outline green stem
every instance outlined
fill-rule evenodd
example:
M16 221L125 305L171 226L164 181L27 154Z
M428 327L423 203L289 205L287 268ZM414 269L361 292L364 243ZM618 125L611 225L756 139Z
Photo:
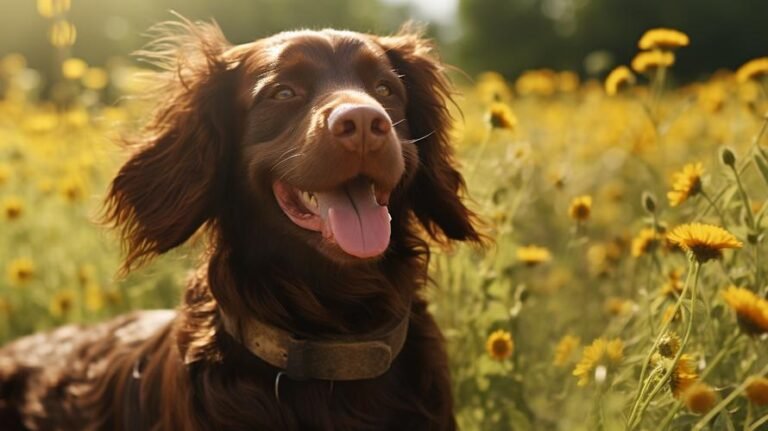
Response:
M751 206L749 198L744 188L741 180L741 176L735 166L731 165L731 168L734 174L739 192L741 198L747 215L747 220L749 227L752 232L755 232L756 226L754 215Z
M719 218L723 228L727 228L727 223L726 223L724 215L713 199L705 192L702 190L700 193L710 205L705 211L705 214L709 209L714 208Z
M689 340L692 330L695 311L695 301L697 294L697 286L701 264L697 262L694 265L694 279L690 297L690 304L689 319L684 337L676 354L670 366L666 369L664 374L641 405L634 418L634 422L632 421L633 417L630 417L629 430L633 430L641 421L644 413L655 396L667 382L677 365Z

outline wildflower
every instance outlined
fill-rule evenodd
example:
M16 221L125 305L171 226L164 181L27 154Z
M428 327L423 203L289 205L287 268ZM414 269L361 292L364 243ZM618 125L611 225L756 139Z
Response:
M579 77L577 73L570 71L563 71L557 74L558 90L563 93L572 93L579 89Z
M674 305L670 305L665 308L665 310L662 315L662 322L665 323L671 321L676 321L680 320L681 316L680 308L676 313Z
M754 404L761 406L768 405L768 378L760 376L753 376L748 379L748 384L745 390L747 398Z
M677 335L673 333L666 333L661 339L659 343L657 348L660 355L667 358L672 358L676 355L680 348L681 341Z
M579 221L586 221L590 216L592 204L592 197L588 195L582 195L574 198L571 202L569 209L569 214L572 219Z
M74 177L70 177L63 180L60 186L60 190L63 197L70 202L75 202L79 200L84 196L85 192L83 183L78 178Z
M645 73L658 68L664 68L672 66L675 61L675 57L673 53L665 51L660 51L656 50L654 51L647 51L638 53L633 59L631 63L631 66L633 70L639 73Z
M11 169L7 165L1 164L0 165L0 185L7 183L11 175Z
M682 292L683 288L683 283L681 279L682 272L678 269L673 269L668 272L666 281L664 283L661 288L661 294L667 296L671 298L675 298L679 296Z
M477 82L476 89L483 101L487 103L507 101L512 99L511 91L506 81L503 76L496 72L484 72L479 75Z
M754 59L746 63L739 68L736 73L738 82L745 83L752 80L758 80L764 77L768 76L768 57L763 57Z
M581 359L577 364L572 374L579 378L578 385L583 386L587 385L590 380L590 376L596 371L599 366L607 367L617 365L623 360L623 342L617 338L609 341L603 338L599 338L593 341L591 345L584 348Z
M510 332L503 330L497 330L488 337L486 344L486 349L491 358L501 361L510 357L514 350L514 344Z
M649 254L656 250L660 242L659 236L655 228L643 228L632 241L631 248L631 253L633 257L639 257L645 254Z
M604 304L604 308L607 313L613 316L620 316L628 313L632 311L633 305L632 301L626 299L615 297L607 298Z
M635 76L628 67L622 65L611 71L605 80L604 86L607 94L613 96L619 93L624 88L635 84L636 80Z
M672 191L668 192L667 196L669 200L670 205L674 207L684 202L689 198L696 195L702 191L702 183L701 178L704 172L702 163L689 163L684 166L682 171L678 172L673 175L673 180Z
M88 67L87 63L83 60L78 58L68 58L62 62L62 74L65 78L73 80L81 78L84 74Z
M52 299L49 308L51 315L58 317L63 317L70 313L74 307L75 303L75 295L73 291L69 290L63 290L56 293Z
M712 259L721 257L723 249L732 249L741 248L743 244L735 238L732 234L718 226L699 223L691 223L678 226L666 236L673 243L677 245L687 252L693 254L699 263L704 263Z
M24 208L23 201L19 198L15 196L10 196L5 198L2 205L2 213L7 220L15 220L19 218L23 213Z
M651 215L655 213L657 208L656 197L650 192L644 191L641 197L641 201L644 209Z
M491 104L488 114L488 121L491 127L501 129L514 130L517 125L517 120L512 111L507 104L499 102Z
M679 398L695 383L698 378L696 371L696 363L693 357L687 354L682 354L679 359L673 371L670 376L669 385L673 395L675 398Z
M528 266L534 266L541 263L549 262L552 257L550 251L546 248L534 245L530 245L523 247L519 247L516 253L518 261L522 262Z
M724 300L735 312L739 323L742 329L747 333L753 335L762 334L768 332L768 300L760 297L748 289L734 286L730 286L722 294Z
M7 276L11 285L20 286L28 283L34 276L35 266L32 260L28 258L19 258L10 262L7 268Z
M550 96L555 93L557 86L557 75L554 71L546 69L539 70L533 70L524 72L516 81L515 86L518 93L522 95L533 95Z
M728 148L729 147L725 147L721 149L720 155L722 163L727 166L731 167L735 167L736 159L735 155L732 149Z
M49 40L52 46L60 48L71 46L75 43L77 35L76 28L74 24L66 20L59 20L54 22L49 31Z
M84 87L93 90L100 90L106 87L108 82L108 75L106 71L102 68L94 67L95 68L90 68L82 75L81 81Z
M99 310L103 309L105 300L103 292L101 288L96 282L90 282L85 285L84 292L84 302L87 309L94 312L101 311Z
M45 18L52 18L63 13L68 11L71 6L71 0L37 0L37 10L40 15Z
M688 35L677 30L665 28L655 28L647 31L643 34L638 43L638 47L642 50L659 49L673 49L688 46L690 42Z
M580 344L580 338L572 335L564 335L558 343L555 349L554 361L553 362L556 367L563 367L569 362L574 351Z
M704 383L699 382L691 385L683 394L683 400L689 410L694 413L699 414L704 414L710 411L714 407L716 400L716 395L712 387Z

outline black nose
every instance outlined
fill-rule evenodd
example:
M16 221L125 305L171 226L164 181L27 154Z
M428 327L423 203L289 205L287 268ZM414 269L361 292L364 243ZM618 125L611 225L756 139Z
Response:
M328 117L328 127L337 142L347 150L360 153L372 152L378 150L384 143L392 128L391 120L384 110L379 106L374 105L354 104L345 103L334 108Z

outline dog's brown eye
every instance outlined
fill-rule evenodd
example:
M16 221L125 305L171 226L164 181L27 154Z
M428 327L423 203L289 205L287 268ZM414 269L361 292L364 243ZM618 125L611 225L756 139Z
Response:
M293 89L292 89L288 87L282 86L277 89L278 90L274 93L273 98L277 100L286 100L292 98L296 95Z
M376 86L375 91L377 95L384 97L390 96L392 93L391 89L388 85L381 83Z

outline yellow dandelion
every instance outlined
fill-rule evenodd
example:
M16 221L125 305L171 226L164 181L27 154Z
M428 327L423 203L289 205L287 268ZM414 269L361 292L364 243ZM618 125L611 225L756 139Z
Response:
M613 96L619 93L624 88L634 85L636 82L635 76L627 66L622 65L611 71L605 80L604 86L607 94Z
M28 258L17 258L9 263L7 267L7 277L12 286L21 286L26 284L34 278L35 270L35 266L33 261Z
M659 234L655 228L643 228L632 241L631 246L631 253L633 257L639 257L646 254L650 254L657 249L660 242Z
M752 80L758 80L768 76L768 57L763 57L754 59L746 63L739 68L736 73L738 82L745 83Z
M75 303L75 293L71 290L63 290L56 293L51 300L49 307L50 314L56 317L64 317L70 313L74 309Z
M84 60L77 58L68 58L62 62L62 74L65 78L73 80L81 78L84 74L88 68L87 64Z
M698 414L704 414L710 411L714 407L717 397L712 387L704 383L699 382L693 384L682 394L684 403L691 412Z
M592 342L592 344L584 348L581 359L577 364L572 374L579 378L578 385L583 386L588 384L595 370L601 366L608 368L619 364L623 358L623 342L618 338L609 341L603 338L598 338Z
M678 269L672 269L667 273L667 277L661 288L661 295L667 296L671 298L677 298L682 292L684 286L681 278L682 272Z
M670 205L674 207L684 202L689 198L696 195L702 191L702 182L701 178L704 172L702 163L690 163L685 165L681 171L673 174L673 179L672 190L667 195Z
M499 102L491 105L488 112L488 122L491 128L498 129L514 130L517 125L517 120L511 109L507 104Z
M530 246L518 247L516 252L517 260L528 266L534 266L542 263L549 262L552 258L550 251L547 248L534 245L528 245Z
M502 330L498 330L492 333L491 333L486 342L486 349L491 358L501 361L510 357L514 350L514 343L511 335L508 331Z
M768 405L768 378L761 376L752 376L748 379L748 383L745 389L745 394L749 401L756 405L763 406Z
M10 221L15 220L21 217L24 211L24 203L19 197L15 196L9 196L4 199L2 205L2 214L4 215L5 219Z
M682 354L679 359L673 371L670 376L669 384L671 392L675 398L679 398L697 381L698 377L696 370L696 363L693 357L687 354Z
M563 367L569 363L574 352L580 346L580 338L572 335L564 335L558 343L555 349L554 361L553 362L556 367Z
M667 28L657 28L655 29L650 29L643 34L638 43L638 47L642 50L661 49L673 49L688 46L690 42L689 36L680 31Z
M667 237L670 241L695 257L700 264L722 256L722 250L741 248L743 244L734 237L731 233L720 227L713 225L698 223L691 223L678 226L669 233Z
M672 66L675 61L675 57L673 53L666 51L653 50L655 51L646 51L638 53L631 62L631 66L634 71L638 73L645 73L660 68L664 68Z
M592 197L588 195L583 195L574 198L571 202L568 212L570 217L575 220L580 221L586 221L590 217L592 205Z
M768 300L760 297L748 289L734 286L730 286L722 294L724 300L735 312L739 323L744 332L753 335L768 333Z

